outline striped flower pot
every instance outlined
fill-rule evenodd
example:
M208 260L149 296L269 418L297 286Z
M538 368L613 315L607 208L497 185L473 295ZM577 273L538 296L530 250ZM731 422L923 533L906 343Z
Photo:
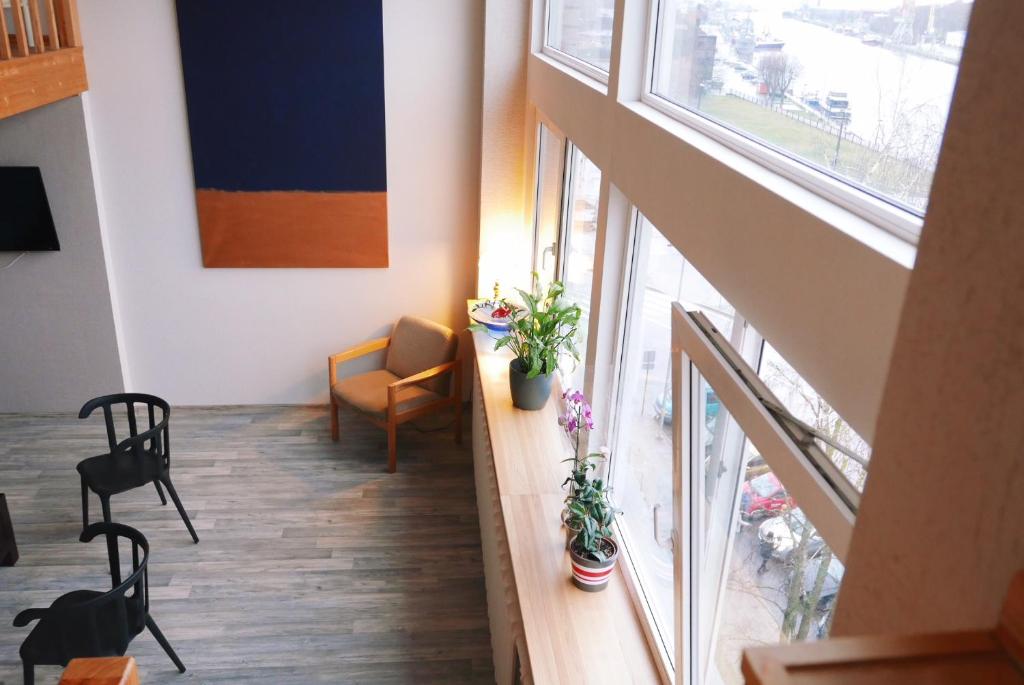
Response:
M606 587L613 572L619 553L618 546L614 540L607 540L615 549L605 562L594 561L577 554L575 548L575 544L571 545L569 550L571 561L573 583L577 588L589 592L597 592L602 590Z

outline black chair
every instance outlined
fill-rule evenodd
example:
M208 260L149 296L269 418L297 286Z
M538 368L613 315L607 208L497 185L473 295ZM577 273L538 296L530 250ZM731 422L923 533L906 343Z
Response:
M71 659L85 657L123 656L133 638L148 628L182 674L186 669L149 614L148 571L149 546L145 537L137 530L118 523L97 523L85 528L79 540L89 542L99 535L106 535L112 589L108 591L78 590L64 594L45 609L27 609L17 615L12 625L22 628L35 620L39 621L22 644L20 651L26 685L33 685L35 665L53 665L66 666ZM132 574L122 582L118 537L130 540L132 547Z
M128 393L98 397L87 402L80 411L79 418L84 420L98 407L103 407L110 452L83 460L76 466L81 478L83 529L89 525L88 489L94 491L101 500L104 522L112 522L109 500L111 496L153 482L164 506L167 502L160 484L165 486L195 543L200 542L196 533L170 479L169 417L170 407L163 399L147 394ZM125 404L130 437L118 442L114 422L112 406ZM135 404L146 405L149 429L139 434ZM159 424L155 419L155 408L161 409L162 415Z

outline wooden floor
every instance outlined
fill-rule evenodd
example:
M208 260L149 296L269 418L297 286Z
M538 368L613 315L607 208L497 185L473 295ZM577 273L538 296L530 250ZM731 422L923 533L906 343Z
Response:
M162 683L493 683L480 542L468 434L463 447L455 447L450 430L426 433L406 425L399 431L399 473L387 475L384 432L348 413L342 415L342 442L330 442L326 408L265 406L174 409L171 419L172 478L201 539L195 546L172 505L162 506L153 487L112 497L113 519L140 529L150 540L151 613L189 670L179 675L148 631L136 638L129 651L139 662L143 685ZM7 493L21 557L15 568L0 568L0 683L21 683L18 648L28 631L10 626L16 612L48 603L71 589L109 587L103 542L80 543L81 513L76 461L103 451L105 435L101 416L80 422L74 415L0 415L0 491ZM60 667L39 667L37 683L56 683ZM99 517L98 500L93 496L91 513Z

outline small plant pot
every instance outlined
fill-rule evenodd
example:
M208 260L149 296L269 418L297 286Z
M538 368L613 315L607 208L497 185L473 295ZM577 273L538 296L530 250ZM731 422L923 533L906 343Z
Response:
M612 574L619 555L619 548L614 540L606 539L605 543L611 547L607 560L603 562L595 561L578 554L576 550L577 545L573 542L569 548L572 571L572 579L575 586L583 591L592 592L598 592L604 590L608 583Z
M509 371L510 392L514 406L520 409L533 411L543 409L550 396L553 380L553 373L541 374L533 378L528 378L522 360L518 358L510 362Z

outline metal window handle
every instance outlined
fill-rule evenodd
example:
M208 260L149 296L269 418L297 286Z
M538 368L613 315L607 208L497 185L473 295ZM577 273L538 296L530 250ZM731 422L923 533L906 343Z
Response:
M671 528L667 538L663 538L661 533L660 513L662 506L659 502L652 507L653 523L653 531L656 544L662 548L669 549L673 549L673 538Z
M547 269L547 257L550 253L550 255L554 256L555 250L555 243L553 243L549 246L544 248L542 252L542 269L545 270Z

